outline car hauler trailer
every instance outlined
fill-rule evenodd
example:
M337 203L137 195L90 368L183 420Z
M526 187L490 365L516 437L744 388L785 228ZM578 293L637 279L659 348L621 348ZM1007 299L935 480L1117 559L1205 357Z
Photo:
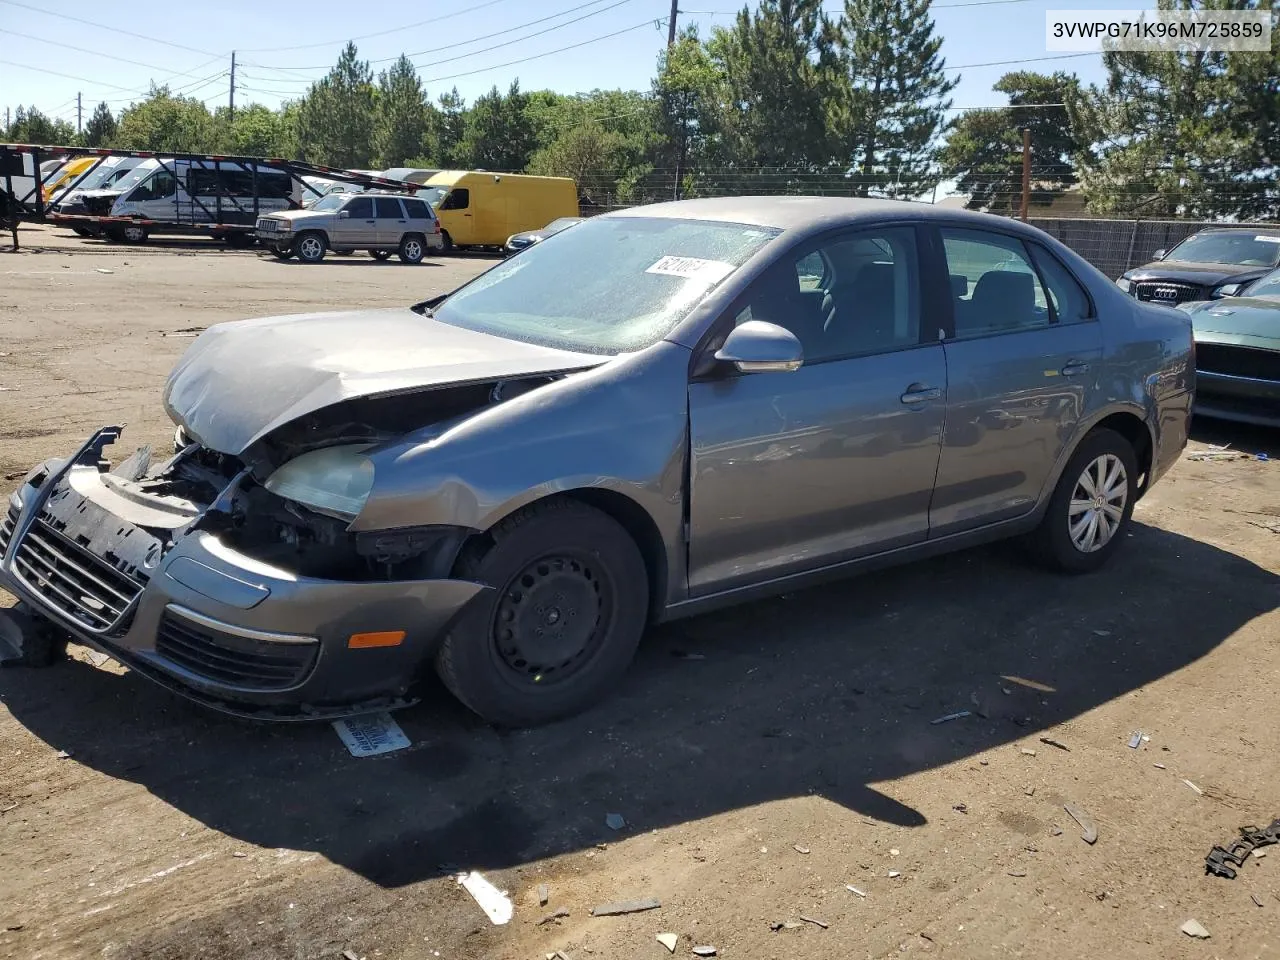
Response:
M29 220L62 224L82 234L100 235L117 241L140 242L157 233L213 236L234 245L251 245L259 214L299 208L305 195L318 193L303 177L317 177L391 191L415 192L421 185L302 162L277 158L60 147L22 144L0 144L0 216L9 221L17 248L17 221ZM48 204L40 170L42 161L54 155L95 159L75 177L59 184L59 195L76 200L62 204ZM128 157L139 161L126 177L102 190L77 190L111 157Z

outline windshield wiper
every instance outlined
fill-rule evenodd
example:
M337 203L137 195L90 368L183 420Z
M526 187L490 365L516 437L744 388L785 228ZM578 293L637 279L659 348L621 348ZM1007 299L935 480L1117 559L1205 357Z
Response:
M449 294L434 297L413 305L410 309L425 317L430 318L434 317L434 310L442 304L448 298Z

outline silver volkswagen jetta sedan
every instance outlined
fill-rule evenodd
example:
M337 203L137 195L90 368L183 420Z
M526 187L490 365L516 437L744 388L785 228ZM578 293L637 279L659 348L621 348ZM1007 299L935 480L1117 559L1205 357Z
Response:
M1096 569L1120 546L1136 500L1173 464L1186 442L1193 385L1190 321L1180 312L1135 301L1056 240L1013 220L890 201L775 197L702 200L642 207L592 219L504 261L453 293L406 309L271 318L219 324L198 337L171 375L163 400L178 428L176 456L155 468L135 454L112 470L103 455L120 430L107 426L70 457L34 467L11 499L0 537L0 578L32 618L98 647L154 680L223 711L273 718L316 718L403 705L432 666L463 703L496 724L532 724L580 710L603 695L623 674L647 624L874 566L1022 534L1049 564L1070 573Z

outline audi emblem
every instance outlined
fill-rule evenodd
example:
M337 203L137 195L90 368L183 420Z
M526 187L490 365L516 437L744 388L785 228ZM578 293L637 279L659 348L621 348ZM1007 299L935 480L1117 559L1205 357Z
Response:
M1156 287L1153 291L1152 298L1159 300L1177 300L1178 296L1178 292L1176 288L1172 287Z

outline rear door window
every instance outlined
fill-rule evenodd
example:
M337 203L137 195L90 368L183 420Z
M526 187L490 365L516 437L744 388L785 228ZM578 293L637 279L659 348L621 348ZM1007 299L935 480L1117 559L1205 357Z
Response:
M942 235L953 300L956 339L964 339L1045 327L1051 323L1049 300L1022 241L1014 237L977 230L943 228Z
M392 197L378 197L374 199L375 216L379 219L399 220L404 218L404 214L401 208L399 199Z

